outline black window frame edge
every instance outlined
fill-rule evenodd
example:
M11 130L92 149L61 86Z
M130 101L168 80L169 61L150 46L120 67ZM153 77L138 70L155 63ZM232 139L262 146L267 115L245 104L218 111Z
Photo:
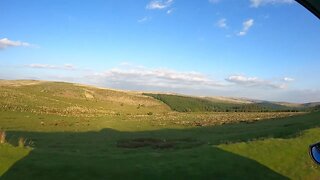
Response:
M296 0L297 2L306 8L311 12L317 17L318 17L319 20L320 18L320 10L314 7L311 3L306 0Z

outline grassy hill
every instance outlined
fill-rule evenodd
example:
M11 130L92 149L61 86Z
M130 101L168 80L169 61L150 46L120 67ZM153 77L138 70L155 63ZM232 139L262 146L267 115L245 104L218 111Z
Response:
M33 81L0 81L0 109L5 110L30 112L52 114L68 115L89 116L108 114L147 114L148 112L157 113L166 112L170 110L166 105L149 97L144 96L139 93L120 91L105 89L69 83L57 82Z
M65 115L90 116L108 114L155 114L169 112L171 110L179 112L252 112L285 111L303 111L314 108L317 104L313 103L297 106L283 105L270 102L256 102L242 99L228 98L206 98L183 96L178 95L158 94L143 93L105 89L69 83L57 82L33 81L12 81L0 80L0 108L12 111L18 111Z

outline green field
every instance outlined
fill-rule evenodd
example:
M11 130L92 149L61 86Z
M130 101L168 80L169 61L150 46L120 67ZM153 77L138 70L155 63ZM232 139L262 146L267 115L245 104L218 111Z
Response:
M280 112L259 113L255 112L174 112L167 104L138 92L128 92L97 88L65 83L60 83L29 81L0 81L0 131L6 131L6 144L0 144L0 179L272 179L317 179L320 175L320 169L311 160L308 156L308 146L320 139L320 112L304 113L288 112L284 113ZM18 147L18 140L22 136L25 140L25 147Z

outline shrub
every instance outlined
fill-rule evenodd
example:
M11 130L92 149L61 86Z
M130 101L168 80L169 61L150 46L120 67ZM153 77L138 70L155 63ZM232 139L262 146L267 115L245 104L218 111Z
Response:
M0 144L4 144L6 141L6 132L4 131L0 131Z
M26 142L25 138L21 137L20 137L18 141L18 145L20 148L24 148L25 146L25 142Z
M147 115L151 116L152 114L153 116L153 112L148 112Z

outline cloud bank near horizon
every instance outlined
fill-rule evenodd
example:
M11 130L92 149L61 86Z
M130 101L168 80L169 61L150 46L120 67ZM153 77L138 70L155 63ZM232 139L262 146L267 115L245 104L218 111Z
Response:
M295 79L291 77L272 77L265 79L260 77L240 75L231 75L223 79L218 79L208 74L192 71L186 71L184 72L166 68L148 68L148 67L132 65L128 63L121 63L120 65L101 72L92 71L88 71L70 64L59 65L39 64L32 64L23 66L35 70L47 69L48 75L36 79L49 80L55 80L88 84L102 87L126 90L146 91L165 92L202 96L219 96L242 97L265 100L299 102L320 101L320 90L314 89L306 89L304 90L291 88L291 84L297 83ZM57 74L56 70L62 70L69 73L63 74Z

